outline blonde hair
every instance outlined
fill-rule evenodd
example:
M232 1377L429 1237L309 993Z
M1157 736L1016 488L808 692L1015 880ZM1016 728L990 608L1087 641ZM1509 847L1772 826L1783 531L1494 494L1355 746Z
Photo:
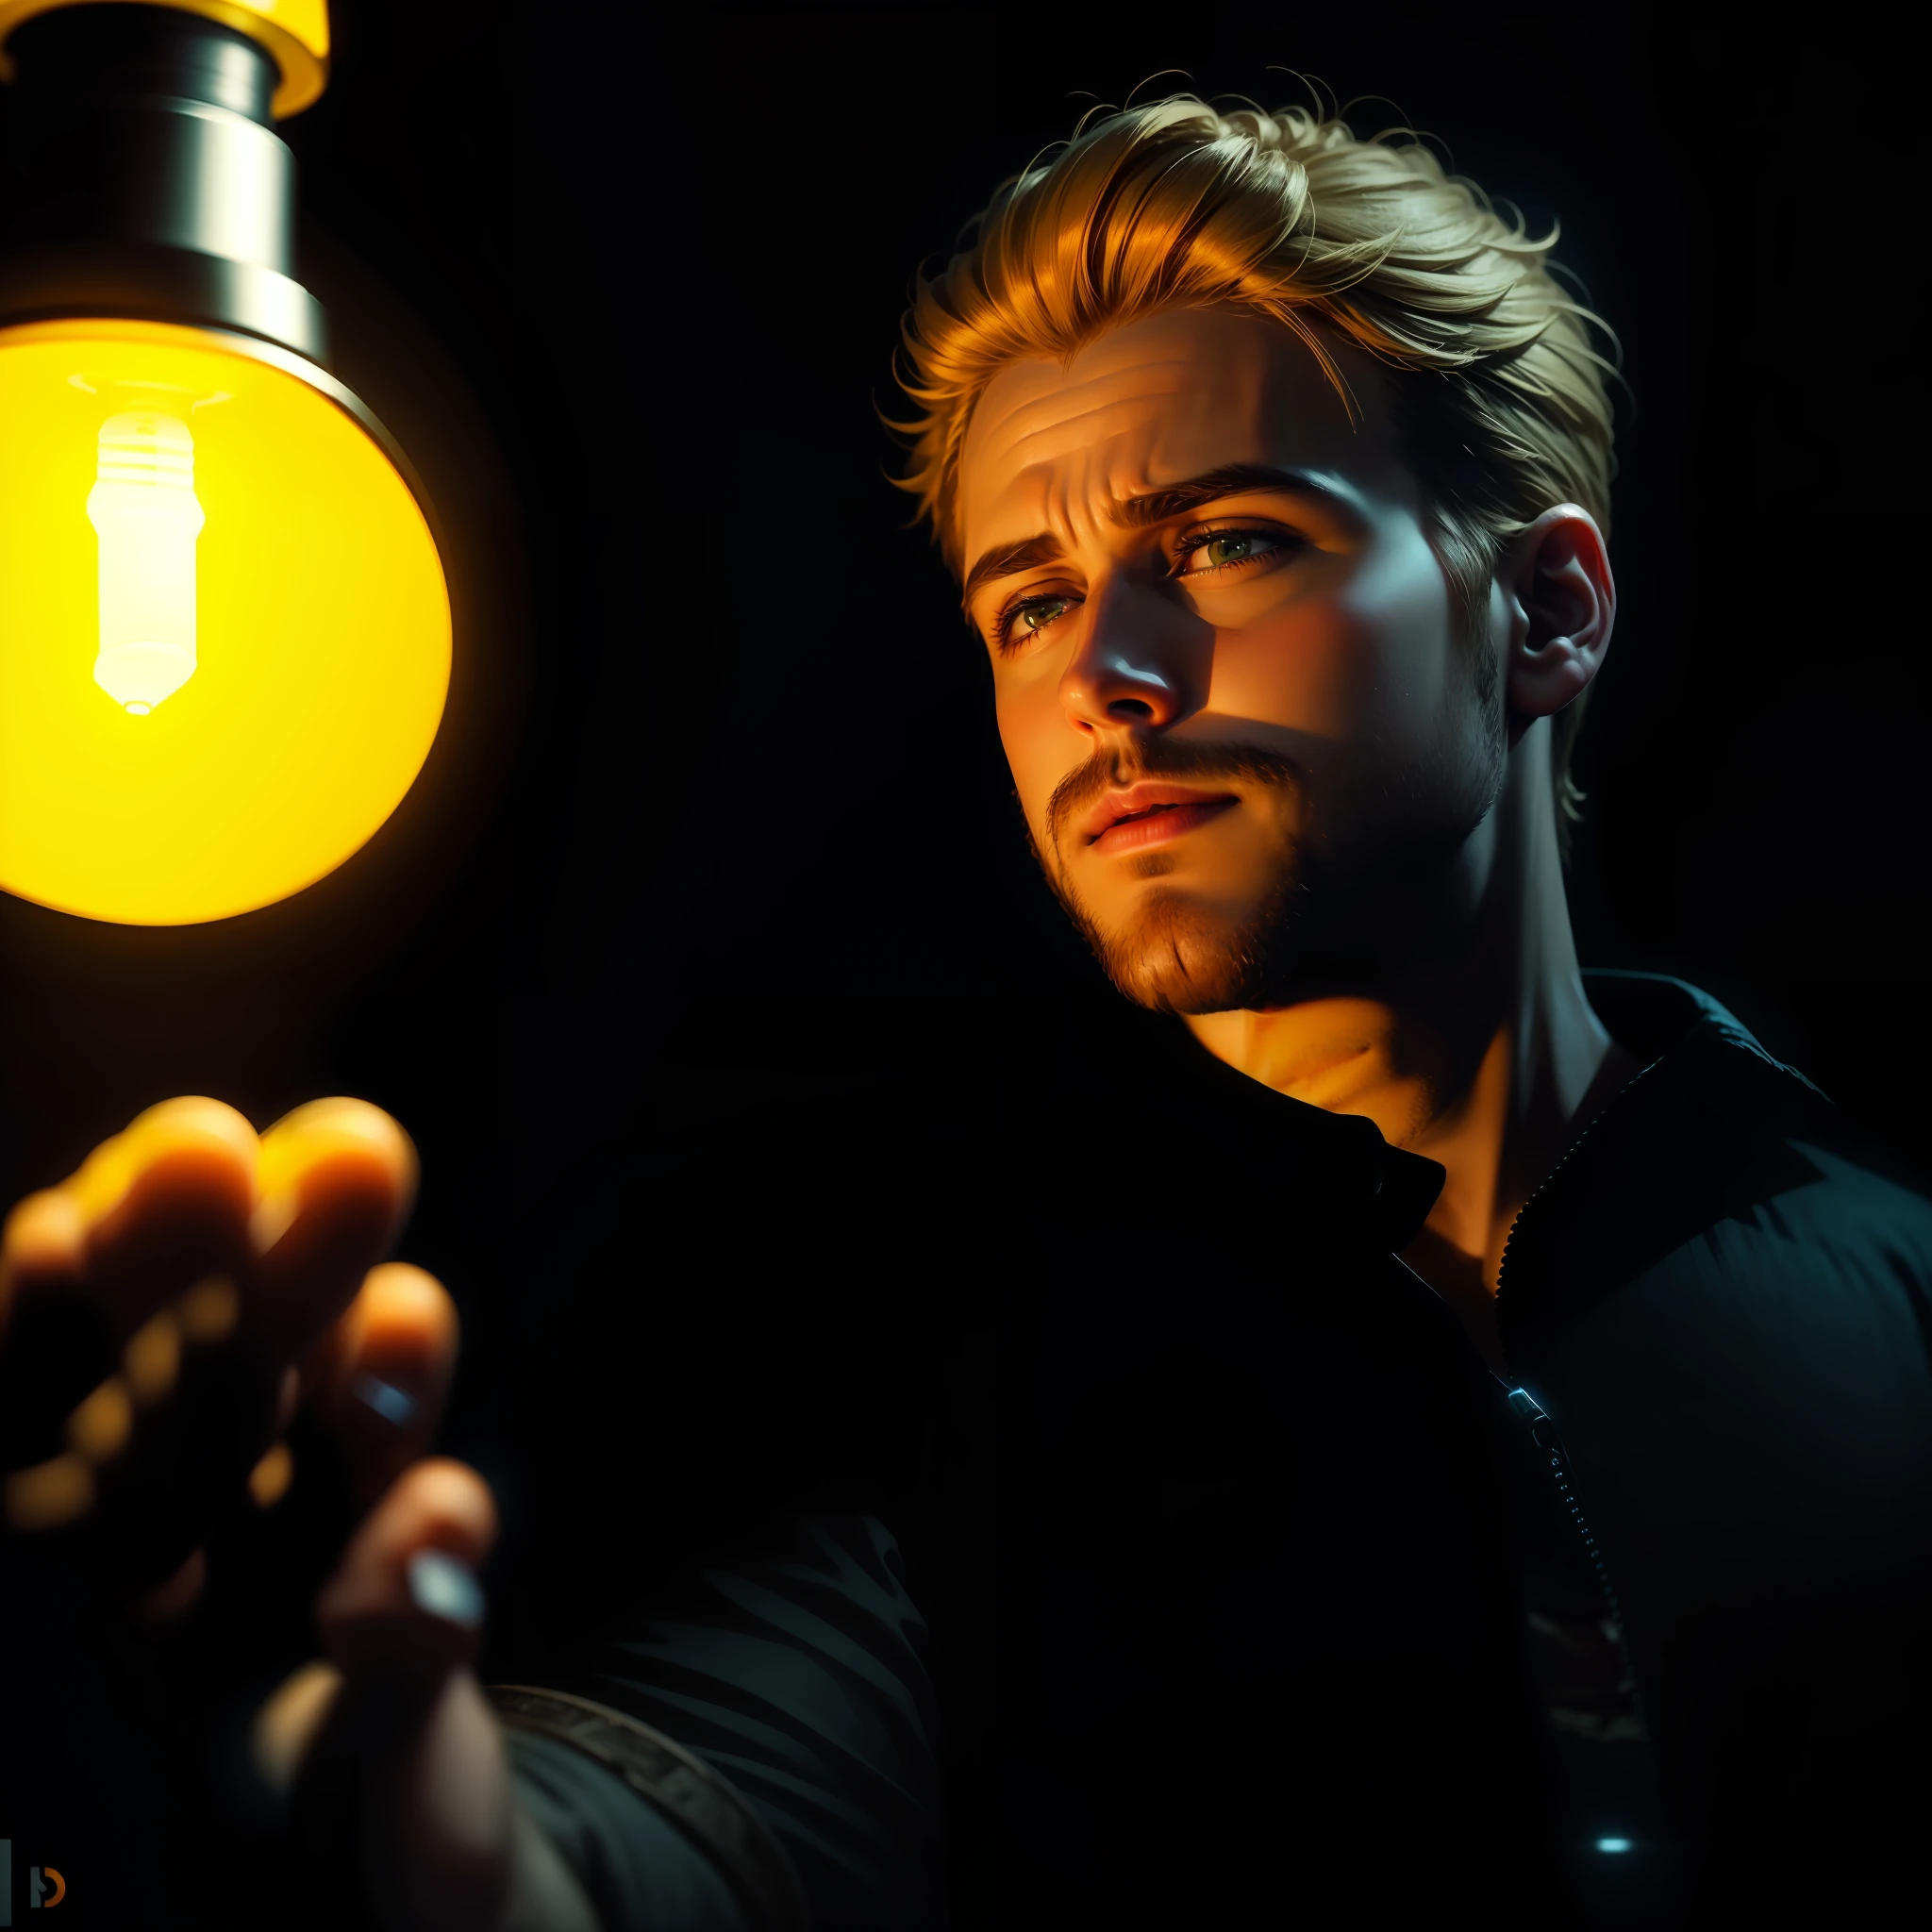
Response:
M1360 140L1341 118L1293 108L1220 112L1190 94L1090 117L1055 157L1002 183L940 275L918 279L894 375L922 413L891 426L910 440L910 466L898 485L916 495L956 575L963 569L956 514L959 456L975 401L997 367L1015 357L1071 356L1106 330L1168 306L1234 305L1272 315L1298 332L1354 414L1355 402L1311 319L1319 319L1398 374L1389 384L1403 452L1424 492L1460 632L1473 643L1487 614L1489 584L1504 545L1555 503L1577 502L1608 532L1614 459L1609 362L1591 347L1588 327L1609 328L1557 284L1547 256L1557 232L1540 241L1504 221L1477 185L1452 175L1405 128ZM1583 798L1568 769L1588 691L1556 717L1551 780L1564 861ZM1476 651L1478 691L1493 706L1497 684L1491 653Z

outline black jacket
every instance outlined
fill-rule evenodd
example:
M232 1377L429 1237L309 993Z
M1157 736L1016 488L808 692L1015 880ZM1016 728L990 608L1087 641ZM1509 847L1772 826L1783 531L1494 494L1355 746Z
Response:
M1497 1302L1512 1381L1491 1374L1445 1307L1397 1258L1436 1199L1441 1168L1387 1144L1370 1123L1284 1100L1212 1061L1177 1026L1112 1004L961 1017L948 1073L777 1093L757 1076L697 1083L569 1195L568 1237L533 1266L496 1371L518 1395L497 1479L508 1523L491 1673L570 1690L637 1716L721 1769L786 1842L823 1928L1254 1924L1345 1906L1353 1923L1404 1923L1450 1900L1491 1901L1551 1926L1822 1923L1894 1870L1924 1801L1932 1435L1932 1209L1919 1182L1695 988L1649 974L1586 974L1591 1003L1642 1065L1518 1217ZM568 1746L516 1740L525 1793L584 1874L610 1928L750 1925L727 1880L658 1813Z

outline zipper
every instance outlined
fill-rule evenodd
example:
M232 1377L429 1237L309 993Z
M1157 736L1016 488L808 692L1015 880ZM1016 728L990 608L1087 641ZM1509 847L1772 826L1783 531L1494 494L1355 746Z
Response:
M1607 1614L1607 1628L1622 1670L1619 1688L1627 1680L1638 1717L1649 1738L1649 1726L1626 1641L1622 1609L1597 1541L1588 1525L1554 1422L1530 1392L1485 1365L1485 1372L1503 1392L1511 1415L1524 1426L1534 1447L1546 1458L1560 1505L1574 1526L1595 1576ZM1427 1281L1398 1256L1392 1257L1423 1288L1432 1294L1437 1292Z
M1499 1261L1495 1300L1499 1309L1507 1278L1510 1246L1524 1217L1537 1200L1550 1186L1571 1158L1597 1126L1657 1062L1654 1058L1643 1066L1612 1095L1568 1145L1557 1162L1525 1200L1513 1219Z
M1601 1551L1582 1511L1567 1458L1552 1419L1529 1391L1491 1371L1513 1414L1524 1426L1531 1441L1547 1460L1561 1507L1567 1512L1592 1569L1609 1615L1608 1629L1619 1658L1623 1679L1628 1681L1638 1716L1648 1737L1650 1727L1642 1707L1641 1688L1630 1657L1621 1607ZM1512 1223L1498 1267L1496 1301L1500 1310L1510 1246L1525 1215L1595 1128L1657 1062L1653 1058L1611 1096L1570 1143L1556 1164L1526 1198Z
M1525 1426L1529 1439L1546 1458L1557 1494L1583 1545L1609 1614L1607 1629L1618 1657L1621 1671L1620 1690L1626 1680L1637 1714L1647 1739L1651 1731L1642 1704L1641 1688L1630 1657L1621 1607L1599 1547L1584 1517L1562 1446L1551 1418L1525 1388L1510 1386L1506 1377L1495 1377L1512 1412Z

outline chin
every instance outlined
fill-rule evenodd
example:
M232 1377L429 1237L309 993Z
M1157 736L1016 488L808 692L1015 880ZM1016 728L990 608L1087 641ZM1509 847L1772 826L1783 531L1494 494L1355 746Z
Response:
M1108 976L1125 998L1146 1008L1174 1014L1196 1015L1267 1005L1279 979L1285 908L1269 907L1234 914L1176 893L1149 894L1127 921L1111 929L1101 928L1085 908L1070 907Z

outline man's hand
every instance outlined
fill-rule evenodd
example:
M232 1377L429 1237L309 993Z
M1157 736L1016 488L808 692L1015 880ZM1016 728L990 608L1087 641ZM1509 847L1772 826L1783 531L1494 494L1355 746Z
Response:
M359 1842L329 1848L332 1859L359 1858L383 1918L399 1932L595 1928L595 1917L556 1853L518 1807L497 1724L471 1671L484 1609L475 1574L494 1535L494 1507L483 1480L457 1461L419 1462L435 1435L456 1362L456 1308L437 1280L404 1263L376 1264L402 1230L415 1194L415 1149L390 1115L354 1098L315 1100L259 1135L220 1100L174 1098L96 1148L75 1175L16 1206L0 1234L0 1535L56 1553L139 1622L185 1616L204 1591L208 1534L231 1512L275 1506L291 1478L284 1432L305 1401L344 1455L358 1526L316 1607L330 1660L296 1672L257 1723L257 1763L285 1788L310 1757L345 1757L364 1774Z
M266 1705L256 1725L256 1757L266 1777L287 1790L306 1764L335 1755L361 1770L364 1798L352 1842L325 1849L331 1863L359 1862L386 1923L399 1932L595 1932L595 1916L558 1856L515 1803L500 1731L469 1665L479 1642L482 1603L475 1574L494 1536L494 1505L479 1476L455 1461L420 1461L435 1434L455 1367L458 1321L447 1292L421 1269L379 1261L405 1224L418 1180L414 1148L390 1116L362 1102L332 1098L299 1108L259 1136L237 1111L209 1098L182 1098L155 1107L97 1149L69 1180L21 1201L0 1230L0 1536L57 1555L141 1623L186 1615L204 1590L208 1535L230 1512L274 1507L291 1476L284 1432L303 1403L341 1448L359 1524L316 1606L330 1659L299 1670Z
M391 1331L372 1317L399 1274L373 1268L399 1233L414 1197L417 1159L406 1134L382 1111L358 1100L323 1100L298 1109L259 1137L239 1112L212 1099L182 1098L155 1107L92 1153L74 1176L18 1204L0 1231L0 1532L62 1558L136 1613L177 1615L200 1594L208 1533L225 1514L269 1499L285 1475L278 1441L307 1390L381 1374ZM401 1469L395 1440L338 1406L346 1449L364 1500ZM447 1336L440 1354L419 1335L394 1356L420 1374L445 1372L454 1356L454 1309L429 1277L400 1271L425 1288Z

